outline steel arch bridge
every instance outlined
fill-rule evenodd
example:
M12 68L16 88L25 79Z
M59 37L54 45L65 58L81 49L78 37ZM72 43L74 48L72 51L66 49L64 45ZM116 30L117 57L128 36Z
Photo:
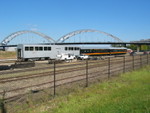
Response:
M58 43L62 43L66 40L73 36L77 35L78 34L89 32L96 32L109 36L114 39L118 42L124 42L122 40L117 37L113 35L102 31L96 30L86 29L82 29L84 30L79 30L71 32L63 36L56 41Z
M118 42L124 42L122 40L117 37L113 35L102 31L97 30L85 29L81 29L83 30L79 30L71 32L63 36L56 41L52 38L42 33L34 31L27 30L19 31L15 32L11 34L5 38L4 39L1 43L1 45L7 45L11 40L20 35L28 33L33 33L38 35L46 39L47 41L48 39L48 42L56 44L54 43L62 43L71 37L82 33L91 32L96 32L109 36L114 39Z
M20 35L28 33L32 33L40 36L46 39L47 41L48 39L48 42L52 43L50 42L55 43L55 40L48 36L42 33L34 31L26 30L22 30L24 31L18 31L11 34L5 38L4 39L1 43L3 45L7 45L11 40Z

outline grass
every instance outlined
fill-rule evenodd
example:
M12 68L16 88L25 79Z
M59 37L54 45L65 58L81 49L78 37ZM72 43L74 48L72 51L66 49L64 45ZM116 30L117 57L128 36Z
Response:
M15 58L16 58L16 52L6 51L0 51L0 59Z
M32 106L32 107L23 112L19 111L19 113L150 113L150 66L147 66L137 71L131 72L124 74L123 74L119 77L111 79L102 83L95 84L83 89L78 89L74 92L66 96L59 96L53 99L46 103L42 103L42 104L36 106Z

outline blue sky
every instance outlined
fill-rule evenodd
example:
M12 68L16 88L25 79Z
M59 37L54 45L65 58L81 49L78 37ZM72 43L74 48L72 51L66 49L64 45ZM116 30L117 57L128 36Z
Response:
M0 41L2 41L5 37L14 32L22 30L28 30L33 29L41 32L52 37L56 40L63 35L76 30L83 29L93 29L103 31L114 35L118 37L124 41L130 41L135 40L146 39L150 38L150 0L0 0Z

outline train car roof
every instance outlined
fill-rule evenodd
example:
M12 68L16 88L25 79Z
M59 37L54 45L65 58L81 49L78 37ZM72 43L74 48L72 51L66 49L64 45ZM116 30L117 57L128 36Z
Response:
M54 46L67 47L77 47L79 46L71 45L57 45L45 44L19 44L16 46Z
M124 47L118 47L106 46L82 46L79 48L84 49L128 49Z
M18 44L18 46L53 46L66 47L79 47L81 49L126 49L128 48L122 47L113 47L109 45L57 45L43 44Z

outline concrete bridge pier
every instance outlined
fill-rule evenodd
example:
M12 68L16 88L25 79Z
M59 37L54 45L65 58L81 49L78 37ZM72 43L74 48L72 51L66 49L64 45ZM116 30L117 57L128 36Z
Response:
M122 44L122 47L127 47L127 45L126 44Z
M0 46L0 51L5 51L6 49L6 47L4 46Z
M140 52L141 48L141 45L137 45L137 52Z
M5 47L3 45L3 51L5 51Z

